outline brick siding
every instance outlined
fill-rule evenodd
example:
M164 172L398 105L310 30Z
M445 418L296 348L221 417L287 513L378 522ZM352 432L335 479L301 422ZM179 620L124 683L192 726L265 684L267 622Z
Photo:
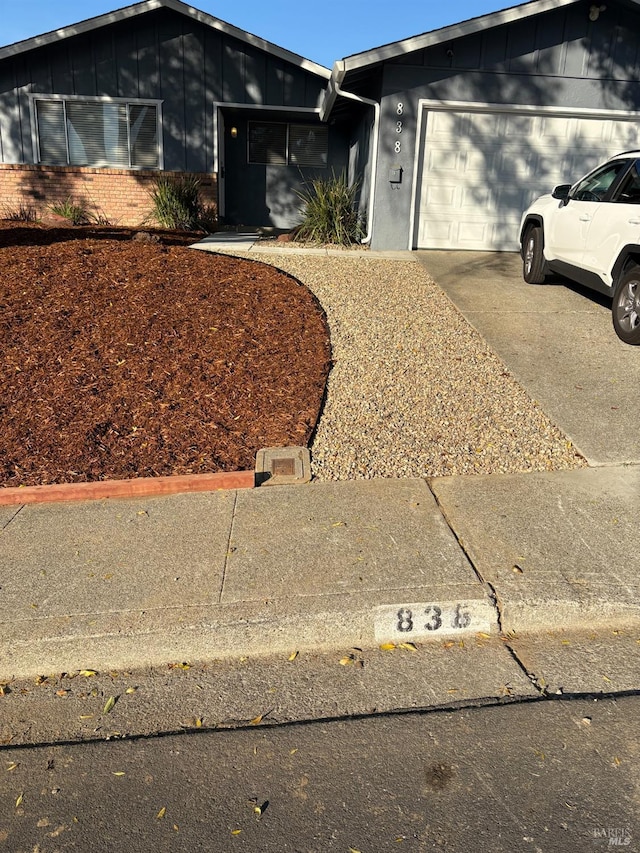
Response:
M61 202L71 197L75 203L83 205L89 213L113 225L129 226L154 225L151 210L150 192L158 172L101 168L0 164L0 219L22 206L34 208L38 218L50 213L49 206ZM200 195L203 203L217 211L217 175L194 173L200 181ZM179 176L185 173L165 173Z

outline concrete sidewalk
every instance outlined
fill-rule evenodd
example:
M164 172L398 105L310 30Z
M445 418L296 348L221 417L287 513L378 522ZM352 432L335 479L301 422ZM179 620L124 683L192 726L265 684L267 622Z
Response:
M594 644L604 634L629 639L613 653L626 665L612 664L612 689L640 688L640 584L637 571L637 518L640 511L640 468L620 467L565 472L415 480L352 481L82 503L0 507L0 680L84 669L127 669L180 661L277 654L284 656L303 650L376 649L387 642L425 644L440 649L462 641L495 640L501 661L506 653L503 635L517 656L518 641L525 643L534 671L528 675L561 685L589 659L581 644L565 644L552 661L532 641L549 632L588 632Z

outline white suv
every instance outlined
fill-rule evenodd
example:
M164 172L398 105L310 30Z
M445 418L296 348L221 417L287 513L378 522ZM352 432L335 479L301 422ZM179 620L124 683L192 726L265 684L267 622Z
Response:
M548 273L557 273L604 294L612 296L613 325L619 338L628 344L640 345L640 150L622 153L602 164L575 184L557 186L551 194L537 199L523 215L520 230L520 239L524 279L531 284L543 283Z

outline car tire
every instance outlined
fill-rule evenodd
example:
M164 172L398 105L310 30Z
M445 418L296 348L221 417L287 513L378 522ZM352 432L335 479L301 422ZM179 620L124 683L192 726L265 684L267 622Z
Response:
M527 229L523 242L522 254L523 262L523 278L527 283L536 284L540 284L544 283L547 273L547 268L543 253L543 237L542 228L538 226L532 226Z
M624 273L616 284L612 302L613 325L616 333L621 340L630 345L640 345L640 266L633 266Z

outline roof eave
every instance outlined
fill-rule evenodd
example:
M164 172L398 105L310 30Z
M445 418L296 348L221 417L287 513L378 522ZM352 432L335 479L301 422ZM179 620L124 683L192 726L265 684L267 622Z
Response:
M251 45L263 51L325 79L329 79L332 75L329 69L231 25L178 0L144 0L142 2L53 31L0 48L0 59L15 56L30 50L58 42L64 39L86 33L104 26L127 20L156 9L167 8L188 16L211 28Z

